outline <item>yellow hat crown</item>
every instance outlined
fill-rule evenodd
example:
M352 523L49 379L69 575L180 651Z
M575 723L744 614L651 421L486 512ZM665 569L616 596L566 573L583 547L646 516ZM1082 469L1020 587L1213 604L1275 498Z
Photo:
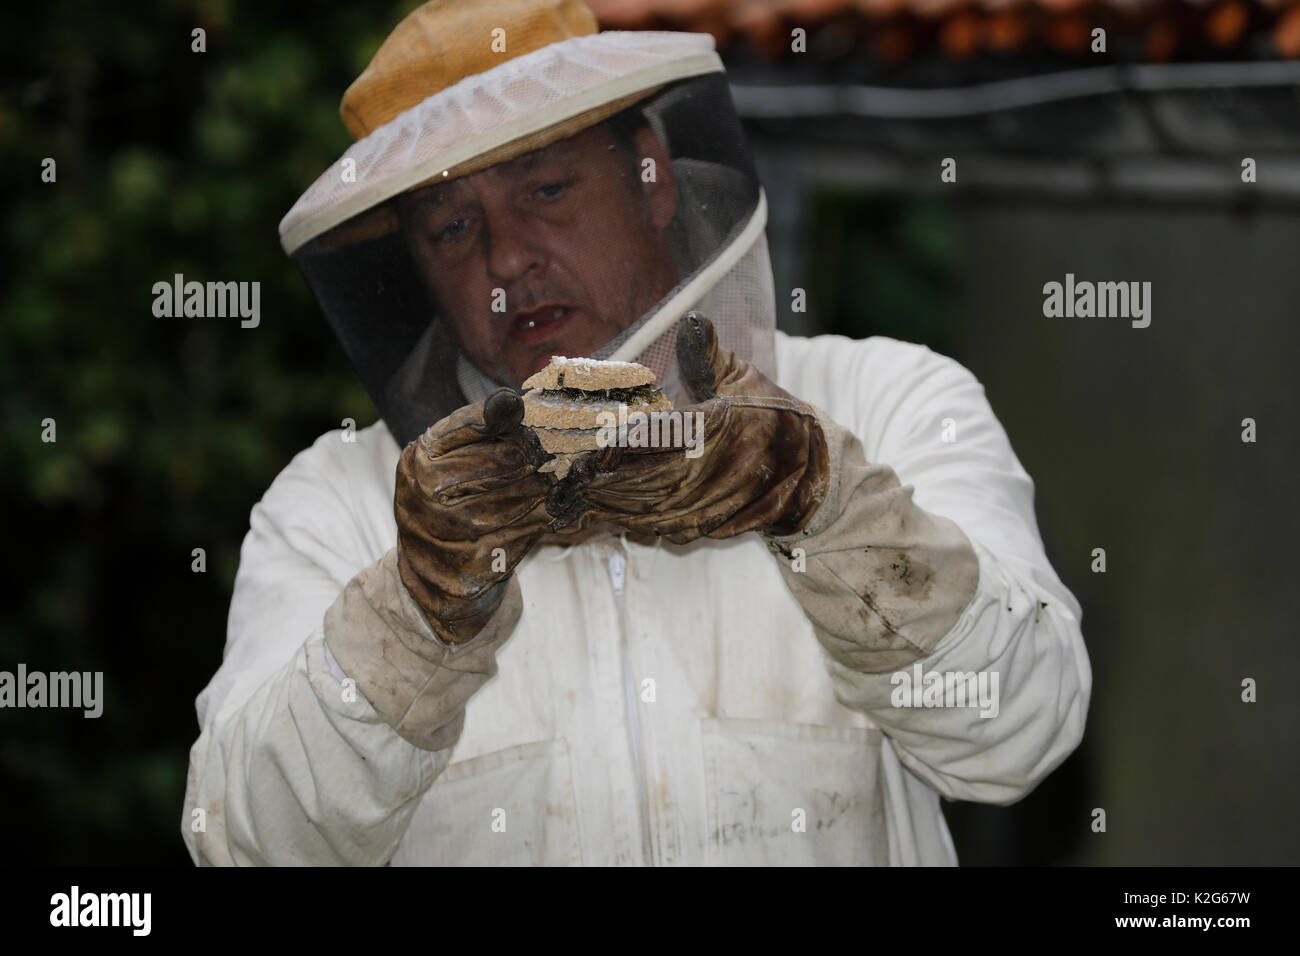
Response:
M469 76L486 71L507 60L564 40L598 32L597 21L581 0L453 0L428 0L401 21L381 46L365 70L346 90L340 106L340 116L354 139L360 139L422 101Z

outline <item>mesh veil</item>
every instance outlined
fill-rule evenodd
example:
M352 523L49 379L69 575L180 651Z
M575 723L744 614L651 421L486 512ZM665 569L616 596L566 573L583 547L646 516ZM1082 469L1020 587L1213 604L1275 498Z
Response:
M281 236L399 446L406 444L431 424L500 385L516 386L554 353L638 361L654 369L668 397L685 404L674 352L674 324L688 308L697 308L713 320L722 344L773 376L775 316L771 274L763 233L765 204L710 37L686 34L606 33L567 40L511 60L438 93L357 143L308 190L281 224Z

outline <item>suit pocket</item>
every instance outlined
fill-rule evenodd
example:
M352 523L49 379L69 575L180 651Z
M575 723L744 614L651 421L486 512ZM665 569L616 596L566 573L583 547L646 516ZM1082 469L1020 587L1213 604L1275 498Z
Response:
M883 737L878 729L833 727L748 720L708 718L701 721L708 812L707 861L714 865L887 865L889 855L879 761Z
M396 865L581 865L582 857L571 761L567 740L558 739L514 746L448 765L422 799L392 864Z

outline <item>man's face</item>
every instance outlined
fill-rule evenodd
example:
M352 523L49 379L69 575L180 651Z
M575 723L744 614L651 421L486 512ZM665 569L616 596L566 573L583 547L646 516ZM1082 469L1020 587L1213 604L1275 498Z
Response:
M562 141L475 174L415 191L401 198L401 216L413 257L452 327L461 348L476 365L499 380L515 386L548 363L552 355L589 356L656 304L678 280L665 230L675 211L676 197L669 156L648 127L637 132L634 158L603 123ZM638 156L655 159L655 182L642 183Z

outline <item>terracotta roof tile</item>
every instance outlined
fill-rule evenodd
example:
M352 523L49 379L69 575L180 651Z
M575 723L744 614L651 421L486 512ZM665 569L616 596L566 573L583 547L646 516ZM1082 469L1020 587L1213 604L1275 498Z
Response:
M1293 7L1280 18L1274 32L1274 41L1278 52L1280 56L1291 58L1300 57L1300 4Z
M1013 9L1003 9L993 12L984 22L984 46L992 52L1005 53L1021 48L1027 40L1030 28L1026 18Z
M1206 35L1214 45L1224 48L1233 47L1240 41L1248 26L1249 14L1246 4L1241 0L1227 0L1216 5L1209 14L1204 24Z
M1135 36L1145 59L1163 62L1195 47L1202 54L1243 48L1260 31L1272 37L1271 48L1278 57L1300 57L1300 0L586 0L603 27L611 29L670 29L712 33L721 49L734 42L745 42L762 55L774 59L788 54L791 28L836 28L829 36L832 45L856 47L883 61L894 62L930 50L958 59L986 52L1005 54L1038 47L1069 55L1087 53L1095 26L1104 26L1110 35Z

